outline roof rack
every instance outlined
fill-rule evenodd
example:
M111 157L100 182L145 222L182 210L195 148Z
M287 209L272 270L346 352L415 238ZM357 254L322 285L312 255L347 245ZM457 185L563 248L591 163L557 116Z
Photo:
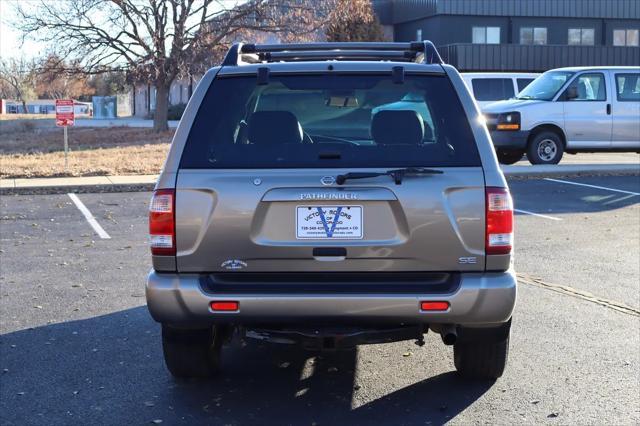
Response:
M235 66L244 64L282 62L343 60L414 62L426 64L443 64L442 58L431 41L417 41L415 42L340 42L285 44L251 44L237 43L230 48L222 64L224 66Z

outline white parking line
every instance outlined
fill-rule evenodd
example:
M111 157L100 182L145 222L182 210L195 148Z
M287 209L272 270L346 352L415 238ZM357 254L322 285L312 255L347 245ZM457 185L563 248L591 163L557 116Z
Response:
M91 213L75 194L69 192L68 195L80 211L97 234L103 239L109 239L111 238L107 232L102 228Z
M545 178L544 180L560 183L568 184L572 185L588 187L592 188L605 190L609 191L633 195L640 195L640 193L622 190L611 188L601 186L586 184L574 182L562 180L549 178Z
M551 220L559 221L563 220L561 218L549 216L524 210L518 209L514 209L514 211L525 214L539 217Z

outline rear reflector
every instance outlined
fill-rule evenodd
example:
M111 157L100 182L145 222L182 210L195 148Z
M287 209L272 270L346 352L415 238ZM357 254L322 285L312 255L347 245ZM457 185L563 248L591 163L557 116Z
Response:
M449 302L443 301L427 301L425 302L421 302L421 310L424 311L444 311L448 310L450 305Z
M214 301L210 303L210 306L213 311L238 311L239 309L239 303L235 301Z
M508 189L495 187L486 187L486 240L485 249L487 255L510 254L513 244L513 203Z
M150 204L149 213L149 226L151 251L152 255L173 256L176 254L175 243L175 191L172 189L161 189L155 191Z

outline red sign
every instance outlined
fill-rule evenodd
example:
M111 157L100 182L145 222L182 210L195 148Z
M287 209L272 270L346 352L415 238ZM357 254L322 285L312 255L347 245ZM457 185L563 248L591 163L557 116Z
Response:
M56 118L56 125L61 127L72 126L74 125L74 101L67 99L57 99L55 104Z

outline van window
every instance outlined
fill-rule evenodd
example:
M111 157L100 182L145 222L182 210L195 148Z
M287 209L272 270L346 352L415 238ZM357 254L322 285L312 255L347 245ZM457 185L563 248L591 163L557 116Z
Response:
M605 79L603 73L586 73L578 76L569 86L577 88L577 98L569 99L569 101L606 101L606 96Z
M640 73L625 73L623 74L615 74L616 81L617 101L623 101L640 102Z
M508 78L477 78L472 80L472 85L475 99L479 101L495 101L509 99L515 96L512 79Z
M407 74L402 84L395 84L387 74L281 75L272 73L267 84L259 85L255 76L219 76L212 82L195 118L181 160L181 168L269 168L398 167L479 166L480 160L468 120L453 86L445 76Z
M517 99L530 100L552 100L555 96L565 84L574 74L573 72L559 71L548 71L537 78L520 93L518 95Z
M517 83L518 92L520 92L530 84L530 83L536 79L533 78L518 78L516 79Z

